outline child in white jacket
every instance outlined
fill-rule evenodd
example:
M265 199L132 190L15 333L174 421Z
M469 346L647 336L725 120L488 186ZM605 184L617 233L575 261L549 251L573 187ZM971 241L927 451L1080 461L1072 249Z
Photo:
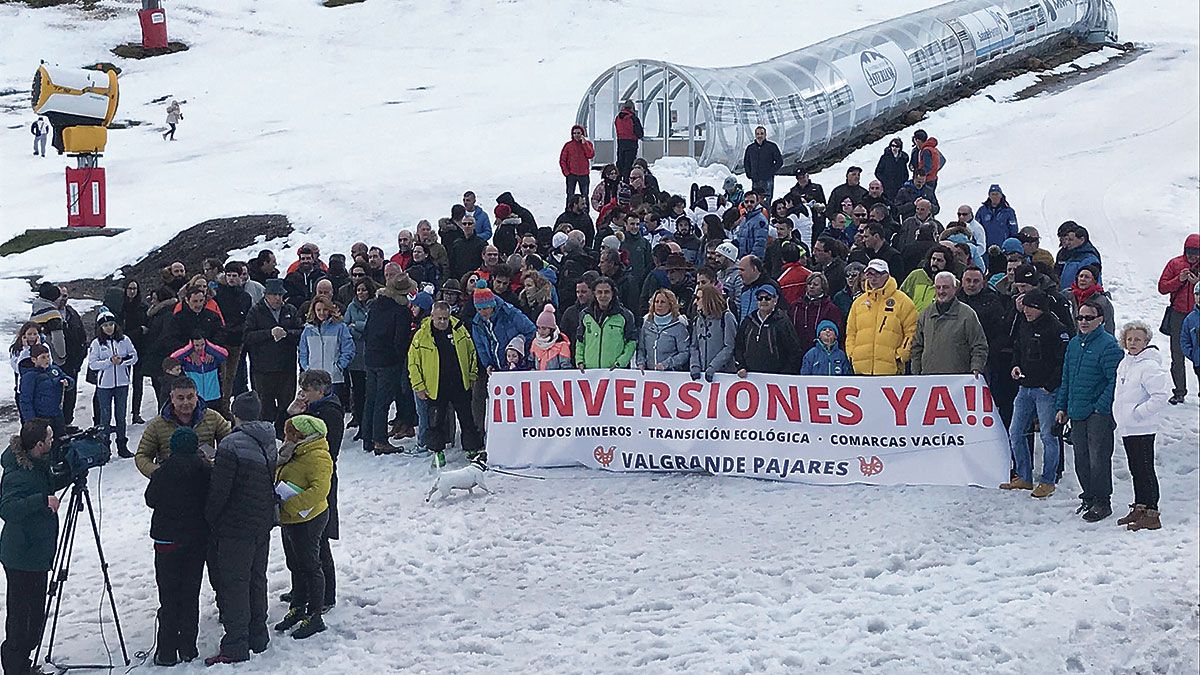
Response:
M94 402L100 425L106 429L106 437L110 439L114 429L113 420L114 416L119 457L127 458L133 456L128 449L126 426L127 403L133 365L137 363L138 355L129 337L124 335L113 314L105 307L100 308L97 318L96 338L91 342L88 352L88 369L94 372L96 388Z
M1150 344L1152 330L1143 322L1135 321L1123 325L1119 335L1119 342L1127 353L1117 369L1113 408L1113 415L1125 449L1134 486L1134 500L1129 514L1117 521L1119 525L1126 525L1130 531L1161 528L1158 502L1159 488L1154 466L1154 442L1158 424L1156 419L1166 407L1172 384L1158 348Z

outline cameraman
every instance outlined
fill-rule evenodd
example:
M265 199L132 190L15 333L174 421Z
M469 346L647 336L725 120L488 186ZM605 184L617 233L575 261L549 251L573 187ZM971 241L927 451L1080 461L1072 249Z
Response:
M30 655L40 641L44 624L44 604L47 592L48 572L52 567L57 544L59 499L53 494L71 483L69 471L57 476L51 473L49 455L54 437L50 421L43 418L35 418L24 423L0 458L3 474L0 480L0 516L5 522L0 539L0 559L7 577L5 636L0 653L4 673L28 673L32 666Z

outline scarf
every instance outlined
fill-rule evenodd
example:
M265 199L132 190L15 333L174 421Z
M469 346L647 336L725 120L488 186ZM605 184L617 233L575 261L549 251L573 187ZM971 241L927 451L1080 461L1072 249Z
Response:
M670 314L662 315L658 315L656 314L653 316L653 320L656 326L660 327L664 327L668 325L673 321L674 317Z
M1076 306L1080 306L1095 294L1101 294L1105 291L1100 284L1094 284L1086 289L1079 288L1077 282L1070 285L1070 290L1076 301Z
M535 334L533 341L534 346L538 349L543 351L548 349L558 342L560 335L560 331L556 327L550 337L542 338L539 334Z

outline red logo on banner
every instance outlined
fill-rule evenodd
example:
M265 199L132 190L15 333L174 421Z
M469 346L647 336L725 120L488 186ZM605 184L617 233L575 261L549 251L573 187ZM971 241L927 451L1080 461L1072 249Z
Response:
M869 460L859 455L858 459L860 463L860 471L863 476L873 476L882 473L884 466L883 461L877 456L872 455Z
M594 457L598 463L605 467L609 467L615 456L615 446L605 451L603 446L598 446L594 451Z

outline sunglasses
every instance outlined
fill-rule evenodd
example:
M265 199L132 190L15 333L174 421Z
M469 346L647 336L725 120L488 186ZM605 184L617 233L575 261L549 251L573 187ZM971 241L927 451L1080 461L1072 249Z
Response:
M1079 322L1091 321L1100 318L1099 315L1075 315L1074 319Z
M970 212L958 212L957 216L970 216L973 214Z
M756 298L758 302L766 302L771 301L775 299L773 296L763 295Z
M855 212L852 214L856 217L866 217L868 214L865 212Z
M359 272L361 273L353 273L352 272L351 277L364 277L367 275L364 273Z

